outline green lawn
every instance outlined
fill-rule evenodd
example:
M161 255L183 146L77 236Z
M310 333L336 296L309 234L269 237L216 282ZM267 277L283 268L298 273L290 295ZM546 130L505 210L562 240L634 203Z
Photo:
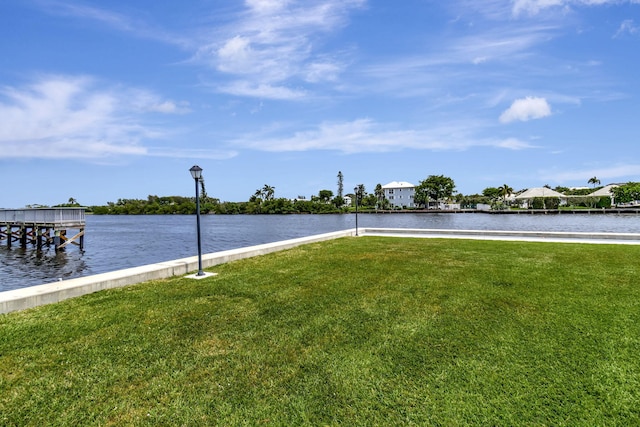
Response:
M0 425L118 425L451 425L621 425L640 425L640 246L567 244L367 237L334 240L214 267L220 275L199 281L176 278L102 292L48 306L0 316Z

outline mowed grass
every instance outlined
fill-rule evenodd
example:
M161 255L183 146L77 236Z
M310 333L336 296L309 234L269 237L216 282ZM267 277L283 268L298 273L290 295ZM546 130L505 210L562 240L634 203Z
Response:
M367 237L338 239L215 267L217 275L200 281L176 278L102 292L48 306L0 316L0 425L105 425L349 425L568 425L640 425L640 246L567 244Z

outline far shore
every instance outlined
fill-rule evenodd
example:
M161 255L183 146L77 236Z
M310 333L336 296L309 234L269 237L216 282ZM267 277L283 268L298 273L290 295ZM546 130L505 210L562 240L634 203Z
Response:
M640 208L608 208L604 209L533 209L499 210L460 209L415 209L393 210L367 210L359 211L360 214L396 214L419 213L431 214L434 213L449 213L454 214L467 213L490 214L554 214L640 214ZM349 213L355 213L353 211Z

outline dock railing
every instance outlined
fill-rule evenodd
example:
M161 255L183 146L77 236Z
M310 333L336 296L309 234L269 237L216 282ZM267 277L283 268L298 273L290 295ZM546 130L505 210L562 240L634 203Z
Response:
M79 226L85 224L85 208L36 208L34 209L0 209L0 224L9 224L13 225L26 224L37 224L41 225L46 224L56 225Z

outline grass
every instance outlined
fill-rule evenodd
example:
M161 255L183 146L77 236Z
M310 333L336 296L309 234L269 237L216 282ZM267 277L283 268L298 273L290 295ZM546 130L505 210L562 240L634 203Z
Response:
M219 275L199 281L180 278L152 282L98 293L52 305L0 316L0 424L4 426L79 425L479 425L640 425L640 246L571 244L362 237L320 243L215 267Z

